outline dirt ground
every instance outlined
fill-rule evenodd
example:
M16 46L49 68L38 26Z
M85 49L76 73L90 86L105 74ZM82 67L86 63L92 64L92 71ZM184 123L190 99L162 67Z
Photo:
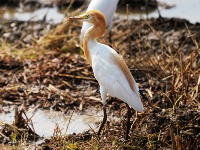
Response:
M112 32L112 43L110 44L117 52L121 54L129 67L134 78L139 85L140 89L141 98L145 108L144 112L136 114L133 109L132 112L130 137L130 141L123 141L126 121L126 104L115 98L108 97L107 113L120 118L120 122L110 121L105 126L101 136L98 137L92 129L83 133L64 136L60 134L58 127L54 135L37 146L37 149L140 149L159 149L196 150L200 148L200 85L200 51L199 47L200 43L200 24L191 24L186 20L174 18L166 18L143 20L123 20L115 17ZM99 86L93 75L91 68L84 58L83 53L79 45L79 38L81 26L81 22L70 22L66 21L58 25L54 25L43 22L33 22L11 21L3 20L0 24L0 98L1 112L5 112L5 107L17 106L16 111L15 124L11 125L1 123L0 143L5 144L23 145L21 141L24 134L28 134L24 140L35 141L39 138L34 131L30 122L27 118L20 118L21 114L26 112L30 106L34 106L36 111L38 108L47 109L51 109L62 112L69 115L73 113L82 114L89 112L95 113L102 111L102 105L99 90ZM109 44L107 32L104 37L98 40L103 43ZM26 129L26 133L22 132L21 128Z

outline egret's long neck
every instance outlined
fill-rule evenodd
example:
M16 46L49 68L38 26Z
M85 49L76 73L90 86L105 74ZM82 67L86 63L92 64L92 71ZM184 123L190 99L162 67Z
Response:
M93 25L92 27L88 28L84 36L83 42L83 46L84 54L87 60L90 64L91 65L92 65L91 54L89 46L89 43L96 42L96 39L104 34L106 30L106 24L105 20L101 21L103 20L99 21L94 24Z

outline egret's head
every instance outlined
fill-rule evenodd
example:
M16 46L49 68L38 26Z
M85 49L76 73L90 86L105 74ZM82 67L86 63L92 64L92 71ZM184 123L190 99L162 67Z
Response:
M102 23L105 22L105 18L104 16L100 11L96 10L93 10L86 12L78 16L70 17L69 16L68 20L80 20L88 22L94 24L98 23Z

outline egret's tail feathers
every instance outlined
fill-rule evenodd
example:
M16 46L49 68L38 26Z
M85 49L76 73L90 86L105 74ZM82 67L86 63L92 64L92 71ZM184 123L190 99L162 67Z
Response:
M134 94L133 95L129 97L131 98L128 102L127 100L127 104L128 104L134 109L137 111L142 112L144 109L143 105L141 101L140 97L139 97Z

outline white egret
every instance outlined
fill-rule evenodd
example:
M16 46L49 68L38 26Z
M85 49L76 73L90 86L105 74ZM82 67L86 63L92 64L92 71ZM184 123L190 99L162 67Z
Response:
M94 10L98 10L102 13L103 13L106 19L106 23L109 31L111 31L112 26L112 22L114 14L116 10L117 6L119 0L92 0L89 5L86 11ZM82 29L81 28L80 42L82 46L83 40L83 38L85 33L90 26L92 26L92 24L88 22L83 22ZM110 34L109 39L111 42L111 32L108 34Z
M129 106L136 110L140 112L144 109L140 98L139 89L137 84L131 74L128 68L122 58L115 50L108 46L104 44L99 43L96 39L104 34L106 30L106 23L104 15L100 12L96 10L92 10L87 12L82 15L68 18L70 20L82 20L93 24L93 26L88 28L84 36L83 43L83 48L85 57L92 67L94 75L100 86L100 92L103 104L104 117L101 125L98 132L99 135L107 119L106 108L106 95L107 93L113 97L117 97L129 105L127 105L128 110L127 125L125 136L125 140L129 139L128 138L128 134L130 129L130 110Z

